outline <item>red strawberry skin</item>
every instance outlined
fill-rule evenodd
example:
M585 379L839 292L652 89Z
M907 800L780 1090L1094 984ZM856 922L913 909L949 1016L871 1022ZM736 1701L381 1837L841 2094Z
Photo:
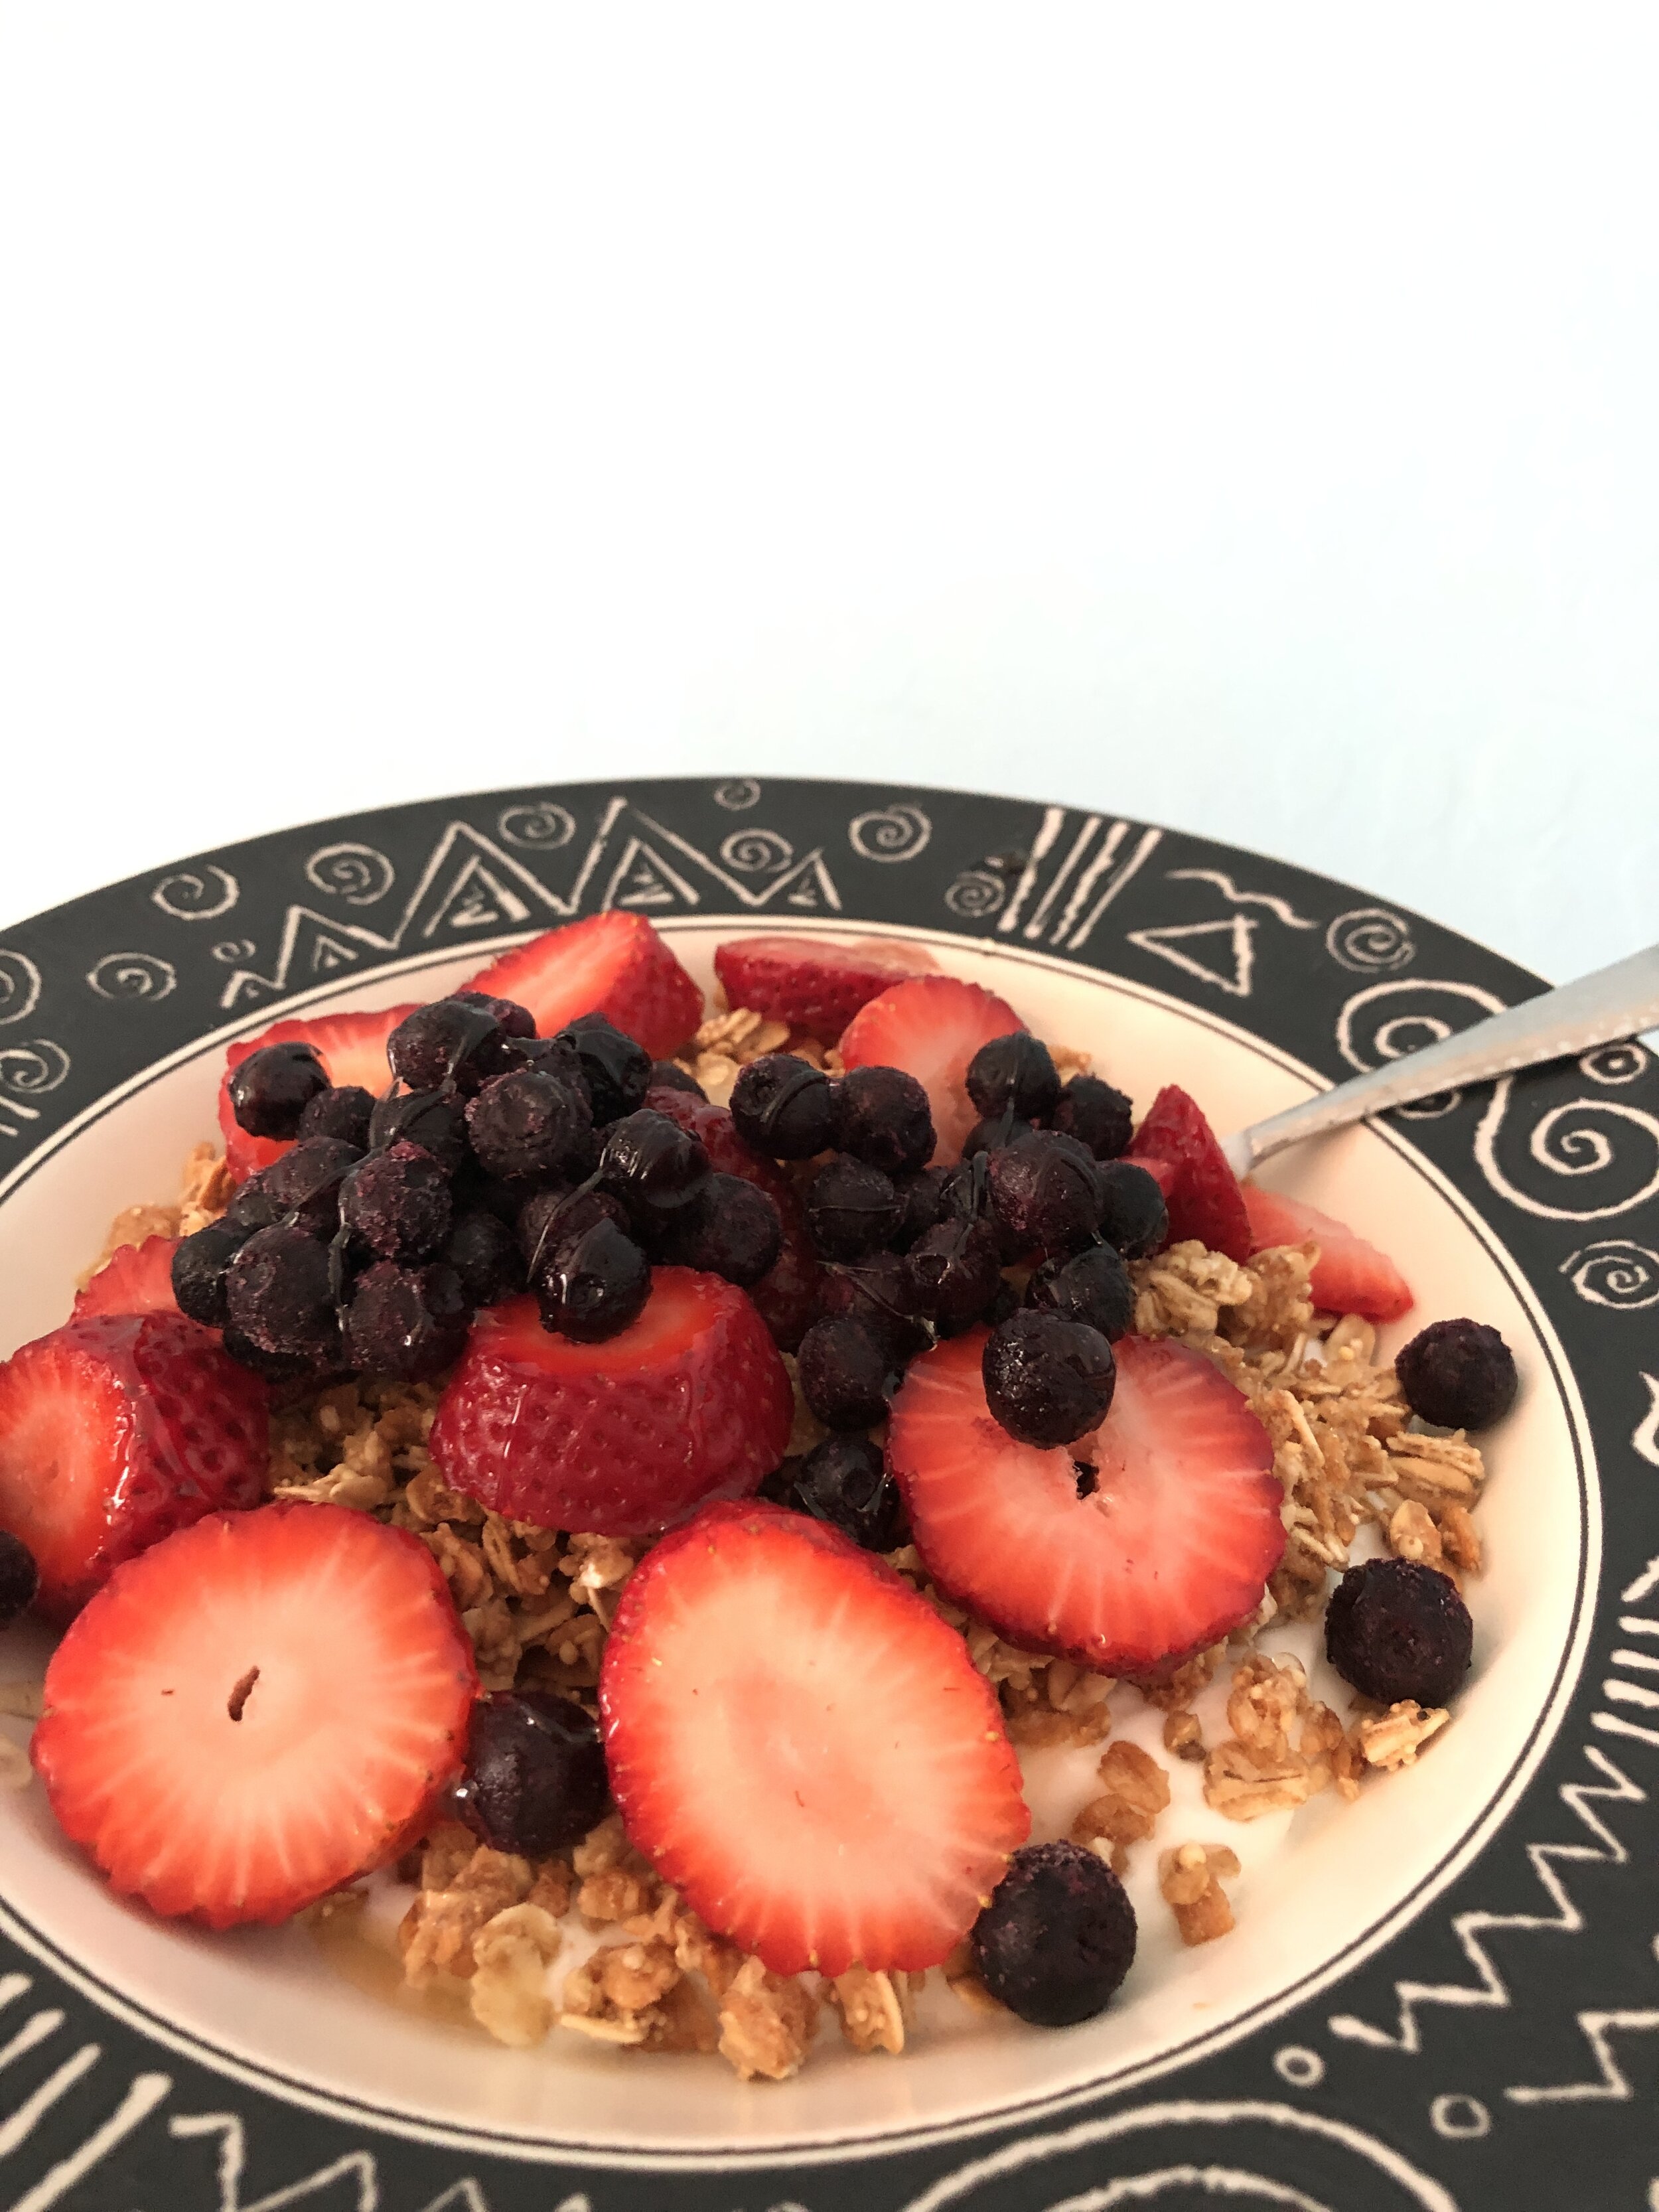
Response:
M172 1259L180 1240L153 1236L138 1243L120 1246L76 1297L71 1318L78 1320L104 1314L138 1315L151 1312L178 1312L172 1284Z
M895 982L914 974L937 970L937 963L927 948L897 940L866 939L844 945L791 934L728 940L714 954L714 967L732 1008L750 1008L827 1044L835 1042L861 1008Z
M1242 1188L1251 1230L1251 1252L1310 1241L1319 1245L1319 1257L1311 1276L1311 1292L1317 1308L1339 1314L1355 1313L1380 1322L1397 1319L1415 1303L1410 1286L1388 1255L1343 1224L1306 1203L1247 1183Z
M471 1649L435 1560L416 1537L338 1506L283 1501L246 1514L208 1516L120 1567L70 1626L51 1662L31 1754L60 1826L93 1856L115 1888L167 1916L190 1916L216 1929L246 1922L277 1923L344 1882L388 1862L420 1834L460 1770L477 1682Z
M289 1148L287 1141L254 1137L241 1129L236 1121L228 1095L228 1078L251 1054L270 1044L298 1041L313 1045L332 1085L362 1087L377 1097L387 1090L392 1080L385 1048L391 1032L414 1008L410 1003L377 1012L342 1013L310 1019L284 1019L253 1038L232 1044L227 1053L225 1076L220 1085L218 1115L228 1170L238 1182L274 1161Z
M37 1607L49 1620L68 1620L120 1564L216 1509L245 1510L258 1504L268 1466L268 1408L264 1386L224 1352L214 1334L180 1315L154 1312L141 1316L102 1315L74 1321L20 1349L0 1370L0 1525L21 1538L34 1555L41 1575Z
M779 1972L921 1970L940 1962L969 1928L1030 1829L1018 1770L992 1687L975 1671L962 1640L887 1566L823 1524L771 1505L714 1504L652 1550L625 1586L602 1663L600 1706L614 1794L629 1837L708 1923Z
M549 1036L580 1014L601 1012L657 1058L670 1056L691 1037L702 1021L702 994L649 921L643 916L614 911L592 916L544 934L503 955L473 977L467 988L514 1000L529 1009L542 1036Z
M579 1344L543 1329L534 1299L526 1296L482 1311L439 1405L429 1449L447 1484L502 1516L554 1528L632 1537L675 1525L708 1498L747 1496L781 1463L793 1421L793 1390L777 1349L745 1293L714 1276L675 1267L655 1269L651 1293L641 1316L626 1329L598 1344Z
M981 1371L984 1330L939 1345L912 1364L891 1408L887 1457L906 1498L915 1545L935 1582L1019 1648L1057 1653L1103 1674L1145 1674L1212 1644L1252 1613L1284 1549L1283 1488L1273 1472L1273 1444L1241 1393L1200 1354L1172 1341L1125 1337L1115 1346L1119 1372L1112 1407L1097 1432L1061 1449L1018 1444L989 1414ZM1094 1466L1098 1485L1091 1496L1079 1496L1077 1463Z
M1159 1160L1173 1170L1173 1182L1165 1192L1172 1241L1194 1239L1241 1263L1248 1258L1251 1245L1249 1222L1239 1185L1206 1117L1189 1095L1175 1085L1161 1089L1124 1155L1142 1165Z
M1006 1000L978 986L950 975L921 975L890 987L865 1006L844 1031L840 1049L846 1067L886 1066L900 1067L916 1078L928 1092L937 1141L933 1160L949 1164L959 1160L963 1143L979 1116L965 1090L966 1066L983 1043L1027 1026Z
M741 1176L770 1195L777 1205L784 1231L780 1259L748 1294L780 1348L793 1353L812 1318L822 1279L822 1267L812 1249L795 1185L776 1164L755 1154L739 1136L728 1110L668 1086L653 1087L644 1103L702 1140L714 1171Z

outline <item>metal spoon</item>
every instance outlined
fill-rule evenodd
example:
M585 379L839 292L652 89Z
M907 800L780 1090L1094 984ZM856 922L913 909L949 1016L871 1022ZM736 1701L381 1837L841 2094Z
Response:
M1234 1172L1242 1177L1261 1161L1290 1145L1441 1091L1584 1051L1595 1045L1629 1039L1659 1024L1659 945L1654 945L1589 975L1535 997L1222 1139L1222 1147Z

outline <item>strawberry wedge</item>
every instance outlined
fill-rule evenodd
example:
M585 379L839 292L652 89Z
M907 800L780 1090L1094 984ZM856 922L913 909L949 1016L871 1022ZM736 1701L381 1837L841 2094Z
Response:
M648 919L613 910L545 933L504 954L472 978L466 988L516 1002L528 1009L544 1037L583 1013L600 1012L658 1059L672 1054L693 1036L702 1020L702 994Z
M1340 1222L1305 1203L1246 1182L1241 1188L1250 1225L1252 1252L1312 1241L1320 1249L1311 1279L1311 1293L1318 1309L1340 1314L1353 1313L1380 1322L1404 1316L1415 1301L1410 1286L1388 1255Z
M1176 1085L1162 1088L1131 1141L1125 1157L1157 1174L1160 1164L1167 1172L1158 1176L1164 1192L1173 1242L1194 1239L1242 1264L1250 1250L1250 1229L1238 1182L1205 1115L1190 1096Z
M964 1085L967 1066L981 1045L1027 1026L1006 1000L975 984L950 975L920 975L890 987L864 1006L842 1036L841 1054L847 1069L882 1065L902 1069L916 1078L927 1091L937 1141L933 1160L950 1165L960 1158L962 1144L979 1117Z
M155 1236L137 1243L120 1246L76 1297L71 1316L76 1320L103 1314L141 1315L151 1312L178 1312L172 1281L172 1263L179 1239Z
M228 1078L253 1053L270 1044L295 1042L308 1043L316 1050L332 1086L362 1088L375 1097L386 1091L392 1079L385 1048L392 1031L414 1008L410 1003L387 1009L280 1021L257 1036L229 1046L219 1094L218 1119L224 1137L226 1164L238 1182L273 1162L289 1148L288 1141L255 1137L240 1128L228 1096Z
M714 953L714 967L732 1008L750 1009L828 1044L833 1043L863 1006L896 982L915 974L937 971L937 961L925 947L897 940L868 939L845 945L796 935L775 935L728 940Z

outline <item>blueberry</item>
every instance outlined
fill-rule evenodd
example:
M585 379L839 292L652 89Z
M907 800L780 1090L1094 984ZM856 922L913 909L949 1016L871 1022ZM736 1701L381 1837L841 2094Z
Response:
M466 1107L466 1129L474 1156L489 1175L501 1179L528 1181L584 1169L591 1146L592 1115L583 1093L533 1066L491 1079Z
M1049 1118L1049 1127L1080 1140L1097 1160L1117 1158L1128 1144L1133 1130L1133 1103L1126 1095L1094 1076L1079 1073L1067 1081Z
M545 1252L534 1279L544 1327L581 1342L599 1341L617 1334L637 1319L650 1296L651 1270L643 1250L609 1218L602 1217L578 1233L563 1237Z
M910 1173L926 1165L934 1148L935 1135L927 1092L915 1077L898 1068L869 1066L848 1072L834 1091L835 1142L844 1153L890 1176Z
M346 1180L341 1191L340 1219L380 1256L403 1262L430 1255L449 1234L453 1212L449 1180L430 1153L404 1139L361 1162Z
M171 1271L173 1295L181 1312L208 1327L222 1328L228 1319L227 1277L230 1262L252 1232L223 1219L209 1224L182 1239L173 1253Z
M894 1254L880 1250L857 1262L833 1265L823 1271L813 1319L847 1318L858 1323L884 1348L891 1365L900 1367L927 1346L930 1333L921 1317L916 1286L904 1260Z
M990 1206L1007 1237L1023 1253L1047 1256L1075 1249L1091 1240L1100 1223L1103 1198L1098 1170L1091 1158L1070 1139L1048 1133L1035 1133L987 1157Z
M807 1228L817 1253L830 1260L857 1260L888 1243L898 1227L903 1212L893 1182L879 1170L849 1158L832 1158L816 1172L803 1194Z
M722 1173L706 1176L690 1202L664 1218L660 1256L676 1264L714 1273L745 1289L759 1282L776 1263L782 1248L783 1229L777 1205L769 1194L742 1177Z
M291 1139L297 1133L301 1114L313 1097L329 1087L326 1073L315 1047L297 1040L264 1047L242 1060L228 1079L228 1094L237 1125L251 1135L274 1139Z
M313 1096L299 1117L297 1133L301 1139L316 1135L344 1141L362 1152L370 1145L369 1129L375 1101L374 1095L358 1085L330 1087Z
M253 1233L230 1261L225 1294L228 1324L264 1352L306 1358L319 1356L330 1345L335 1325L329 1254L326 1245L296 1224L278 1223Z
M708 1158L701 1141L662 1113L643 1108L612 1123L605 1135L598 1170L603 1188L620 1200L635 1220L647 1223L689 1204L708 1174Z
M451 1000L468 1006L484 1009L494 1018L502 1036L514 1041L533 1040L536 1036L535 1018L529 1010L519 1003L499 996L467 988L449 994Z
M653 1061L643 1048L601 1014L592 1012L576 1018L558 1032L556 1040L575 1051L591 1097L594 1125L601 1127L641 1107L652 1079Z
M1412 1340L1395 1358L1395 1371L1408 1406L1420 1419L1439 1427L1479 1431L1494 1424L1510 1412L1519 1384L1516 1363L1499 1331L1465 1317L1433 1322Z
M1119 1879L1095 1853L1067 1840L1020 1847L973 1929L970 1941L976 1966L989 1992L1019 2017L1038 2027L1064 2027L1093 2017L1103 2010L1124 1980L1135 1956L1137 1929L1134 1911Z
M1032 1133L1031 1124L1012 1113L1010 1109L995 1115L982 1118L973 1125L963 1144L962 1157L964 1161L971 1161L976 1154L1005 1149Z
M33 1603L39 1589L39 1573L34 1558L21 1538L11 1533L0 1528L0 1632L10 1626Z
M1060 1079L1047 1046L1028 1032L1019 1031L989 1041L980 1048L968 1065L965 1081L969 1097L982 1117L991 1121L1009 1109L1029 1123L1045 1119L1052 1111L1060 1094Z
M778 1159L805 1159L828 1149L835 1139L836 1106L835 1090L827 1076L805 1060L789 1054L775 1054L763 1056L742 1068L732 1094L729 1108L738 1134L756 1152Z
M410 1382L429 1378L455 1362L465 1346L471 1314L456 1271L441 1263L404 1267L384 1260L368 1267L356 1281L342 1320L347 1362L356 1370Z
M491 1692L473 1706L465 1769L455 1794L458 1808L469 1826L495 1850L535 1860L567 1849L579 1842L601 1820L611 1804L607 1771L597 1723L580 1706L551 1692L528 1691Z
M1136 1294L1122 1259L1110 1245L1096 1244L1073 1256L1047 1261L1032 1273L1026 1286L1025 1303L1031 1310L1056 1315L1063 1319L1085 1323L1114 1341L1129 1331Z
M418 1145L434 1157L448 1173L456 1173L468 1157L465 1102L458 1096L441 1090L389 1094L378 1101L371 1118L370 1136L374 1146L388 1146L402 1138Z
M409 1091L436 1091L452 1083L470 1094L507 1064L502 1052L503 1031L489 1000L481 995L471 999L448 998L415 1008L390 1034L386 1051L394 1077Z
M516 1220L516 1241L532 1285L543 1263L557 1243L581 1233L601 1219L608 1219L626 1234L630 1229L626 1210L617 1199L597 1189L567 1190L557 1188L536 1194L522 1204Z
M694 1076L672 1060L658 1060L653 1063L650 1087L678 1091L707 1103L707 1094Z
M1332 1666L1355 1690L1384 1705L1411 1699L1427 1708L1447 1705L1462 1685L1472 1663L1473 1624L1468 1608L1449 1577L1419 1562L1391 1558L1373 1559L1347 1570L1328 1600L1326 1615L1326 1653Z
M1117 1160L1102 1163L1097 1170L1103 1196L1098 1232L1127 1260L1147 1257L1161 1250L1169 1241L1170 1228L1167 1210L1160 1185L1146 1170L1133 1163Z
M888 1407L885 1387L890 1363L878 1340L854 1321L838 1317L816 1322L803 1335L796 1357L799 1388L811 1412L827 1428L839 1431L869 1428L886 1417Z
M459 1213L438 1256L456 1272L465 1301L474 1308L493 1305L524 1289L526 1272L512 1229L491 1211L481 1206Z
M258 1175L264 1199L279 1219L294 1218L311 1233L326 1241L338 1226L340 1198L345 1182L364 1157L356 1148L340 1139L321 1135L303 1137Z
M996 1232L987 1221L957 1218L945 1222L927 1232L912 1249L906 1261L917 1308L945 1338L958 1334L981 1320L1002 1285L1000 1250Z
M997 1326L985 1345L981 1364L988 1407L994 1418L1019 1442L1047 1449L1070 1443L1097 1427L1109 1408L1115 1388L1115 1364L1109 1343L1097 1329L1049 1314L1021 1310Z
M912 1175L894 1180L902 1210L900 1225L890 1241L895 1251L908 1251L923 1232L937 1224L942 1215L944 1188L951 1170L941 1164L923 1168Z
M890 1552L906 1540L908 1532L902 1499L896 1483L886 1468L882 1450L866 1437L843 1433L823 1440L799 1460L785 1462L783 1501L793 1508L833 1526L864 1549L877 1553Z

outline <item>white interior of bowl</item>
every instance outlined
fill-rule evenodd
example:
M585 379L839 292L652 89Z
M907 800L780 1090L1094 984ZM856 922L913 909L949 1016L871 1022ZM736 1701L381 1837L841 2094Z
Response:
M1581 1485L1577 1429L1542 1321L1495 1244L1443 1186L1383 1136L1361 1129L1275 1160L1262 1176L1350 1222L1399 1260L1417 1291L1418 1309L1383 1339L1390 1348L1429 1319L1466 1313L1498 1326L1516 1352L1522 1379L1518 1408L1487 1446L1492 1479L1480 1518L1490 1566L1469 1593L1477 1630L1475 1668L1450 1729L1413 1770L1371 1782L1352 1805L1328 1792L1300 1811L1239 1826L1207 1812L1194 1770L1162 1753L1156 1716L1121 1693L1119 1726L1170 1765L1176 1801L1133 1863L1128 1883L1140 1917L1140 1953L1120 1997L1101 2020L1056 2034L972 2015L941 1990L902 2059L847 2052L830 2030L811 2063L789 2083L742 2085L720 2061L620 2053L557 2032L538 2050L514 2051L414 2001L395 2002L322 1959L313 1935L299 1928L212 1936L162 1923L115 1899L56 1832L38 1787L0 1794L0 1890L20 1935L46 1943L61 1963L231 2067L454 2136L502 2135L622 2154L740 2154L965 2125L992 2112L1142 2072L1242 2024L1382 1934L1468 1855L1536 1757L1572 1645L1580 1577L1595 1535L1593 1485ZM121 1206L172 1194L184 1152L215 1130L217 1043L191 1054L97 1113L1 1202L0 1349L42 1334L67 1313L75 1278ZM1026 952L928 934L944 966L1001 990L1038 1034L1092 1052L1097 1067L1144 1104L1165 1080L1183 1084L1225 1129L1305 1097L1309 1082L1269 1050L1174 1003ZM1239 1925L1224 1942L1185 1952L1155 1886L1157 1849L1188 1839L1230 1843L1246 1863L1233 1895ZM1060 1832L1090 1789L1093 1755L1069 1753L1034 1763L1030 1782L1038 1836ZM313 997L313 1007L384 1004L453 987L478 963L477 951ZM672 942L707 985L714 944L742 926L727 921L668 929ZM1310 1631L1268 1632L1266 1649L1300 1650L1322 1696L1346 1711L1346 1692L1324 1668ZM0 1679L39 1668L46 1645L22 1628L0 1640Z

